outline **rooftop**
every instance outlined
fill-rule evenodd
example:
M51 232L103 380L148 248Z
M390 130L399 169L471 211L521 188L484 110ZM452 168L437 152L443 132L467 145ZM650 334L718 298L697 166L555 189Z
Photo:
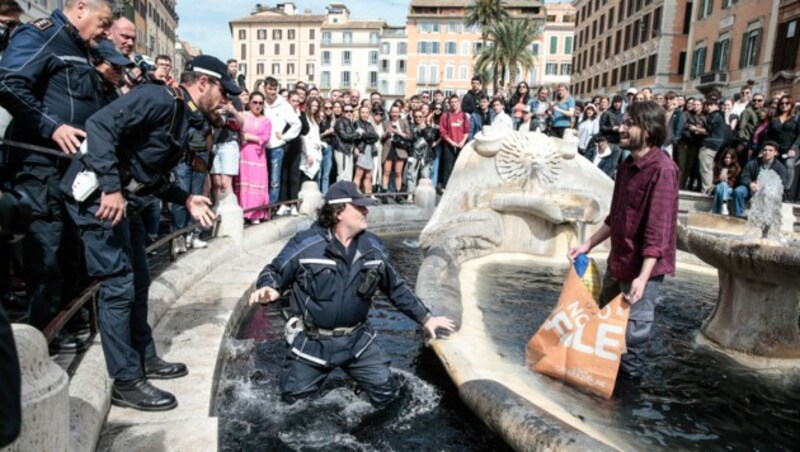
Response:
M243 17L230 21L230 24L253 23L317 23L322 24L325 20L325 15L297 15L277 14L273 12L263 12Z
M465 7L470 6L473 2L473 0L411 0L411 7ZM540 7L544 5L543 1L529 0L505 0L506 7Z
M329 29L381 29L387 24L382 21L351 21L353 20L342 23L325 23L322 28Z

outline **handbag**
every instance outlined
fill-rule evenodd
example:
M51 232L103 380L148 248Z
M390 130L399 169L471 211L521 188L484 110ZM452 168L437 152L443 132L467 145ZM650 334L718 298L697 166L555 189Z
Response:
M411 140L404 138L397 134L394 134L391 141L393 147L397 149L401 149L407 151L411 149L412 145Z

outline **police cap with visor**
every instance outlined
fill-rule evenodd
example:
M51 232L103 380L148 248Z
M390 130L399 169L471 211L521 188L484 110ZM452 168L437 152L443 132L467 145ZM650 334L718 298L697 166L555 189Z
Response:
M349 203L358 206L365 207L375 205L376 203L372 198L364 196L358 189L355 183L347 181L340 181L331 185L324 198L327 205L331 205Z
M212 77L220 81L222 87L229 95L240 95L241 89L231 78L228 73L227 67L221 60L209 55L199 55L186 63L185 70Z

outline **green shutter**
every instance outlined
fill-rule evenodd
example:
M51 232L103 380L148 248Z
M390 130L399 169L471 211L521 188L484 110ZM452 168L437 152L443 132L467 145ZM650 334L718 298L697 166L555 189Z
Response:
M747 44L748 32L744 32L742 37L740 53L739 65L739 69L741 69L745 67L745 61L747 50Z
M714 43L714 45L712 57L711 70L718 70L719 68L720 62L720 58L721 44L719 41Z

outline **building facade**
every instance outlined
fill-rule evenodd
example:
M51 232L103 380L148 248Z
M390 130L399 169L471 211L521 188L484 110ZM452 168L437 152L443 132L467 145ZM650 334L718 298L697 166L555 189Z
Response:
M176 33L178 22L178 16L175 10L175 0L150 0L146 1L142 0L147 5L146 28L146 39L145 46L147 54L154 58L161 54L173 56L175 47Z
M382 31L386 24L381 21L356 21L350 19L350 10L342 3L332 3L326 7L326 18L321 31L321 74L319 84L320 91L324 94L335 88L357 90L363 95L366 91L377 90L379 86L379 54Z
M598 94L612 95L625 92L629 87L649 87L655 91L681 90L687 65L687 45L692 19L692 3L685 0L576 0L573 4L576 10L575 45L573 59L572 94L580 98L588 98Z
M569 85L572 73L575 26L575 7L567 3L545 4L545 20L540 39L535 42L532 50L537 59L536 65L529 75L525 78L530 86L544 85L552 88L560 84L565 84Z
M452 93L462 95L470 89L470 81L474 73L474 61L482 45L480 27L465 27L464 18L471 0L411 0L406 28L408 37L408 66L406 90L406 97L424 91L441 90L447 94ZM506 5L512 17L525 17L531 20L542 21L544 8L542 2L534 0L507 0ZM523 79L529 74L522 74Z
M718 90L725 98L739 92L741 87L749 81L754 83L752 91L764 93L768 90L773 47L777 33L777 24L779 0L695 0L692 15L692 24L688 38L687 69L684 74L682 91L688 94L707 93Z
M798 27L800 23L800 0L780 0L776 41L773 52L769 94L787 91L795 100L800 99L800 58L797 57L800 50L800 39Z
M282 87L290 87L300 80L319 85L320 77L320 35L325 16L311 14L310 10L299 13L293 3L282 3L273 8L257 5L252 15L229 22L233 38L233 55L239 62L240 72L245 74L248 88L252 89L256 81L271 76L277 79Z
M408 39L405 26L387 26L382 30L379 57L379 81L378 90L388 103L400 98L405 98L406 94L408 65Z

